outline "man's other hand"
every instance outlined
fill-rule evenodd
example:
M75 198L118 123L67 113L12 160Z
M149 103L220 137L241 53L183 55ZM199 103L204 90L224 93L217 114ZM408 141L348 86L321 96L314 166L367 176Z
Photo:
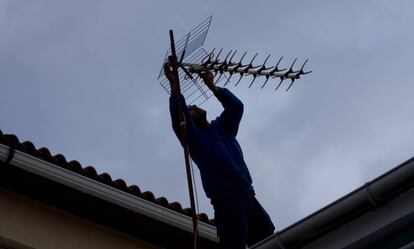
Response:
M200 78L202 78L204 82L209 89L214 92L218 91L218 87L214 84L214 79L213 74L209 71L203 71L199 73Z
M171 89L171 93L179 90L179 81L178 76L171 68L169 64L170 63L165 63L164 66L164 73L168 80L169 80Z

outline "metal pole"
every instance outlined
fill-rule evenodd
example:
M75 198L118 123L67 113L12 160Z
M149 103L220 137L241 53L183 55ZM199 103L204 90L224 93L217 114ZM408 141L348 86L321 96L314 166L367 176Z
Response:
M194 246L195 249L199 248L198 245L198 224L196 211L194 194L192 177L191 174L190 157L186 127L186 122L180 97L181 93L180 92L180 85L178 81L178 88L176 94L177 101L178 103L180 124L181 130L181 135L183 143L184 154L186 170L190 201L192 216L193 227L193 231L194 237L193 236ZM171 49L171 55L169 58L169 62L173 69L173 72L179 82L178 71L178 67L179 67L176 54L173 30L169 30L170 41Z

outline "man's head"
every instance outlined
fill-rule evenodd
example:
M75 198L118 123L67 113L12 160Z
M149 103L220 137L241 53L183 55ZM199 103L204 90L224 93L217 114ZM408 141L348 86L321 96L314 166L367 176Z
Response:
M192 119L196 124L198 127L203 128L207 128L211 125L210 124L207 120L206 112L204 109L200 108L195 105L189 105L187 106L190 113L190 115Z

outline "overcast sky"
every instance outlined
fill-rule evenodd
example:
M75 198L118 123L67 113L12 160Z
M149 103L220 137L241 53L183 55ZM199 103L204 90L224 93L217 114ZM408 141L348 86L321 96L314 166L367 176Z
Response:
M238 136L248 166L252 175L257 196L270 215L279 230L323 207L413 156L414 138L414 76L414 1L378 1L194 1L186 0L164 1L100 1L96 0L68 1L34 1L0 0L0 129L5 133L15 133L22 141L30 140L38 147L48 147L53 154L62 153L69 160L77 160L85 167L92 164L100 173L107 172L116 178L125 179L128 185L136 184L144 191L151 190L156 197L165 196L170 202L179 201L187 208L189 204L182 150L171 128L168 107L168 96L156 80L166 50L169 46L168 29L174 29L177 39L212 14L213 20L204 48L220 47L248 51L250 56L259 51L258 60L272 54L269 63L275 63L283 54L285 67L297 57L299 63L310 57L307 68L314 72L302 78L286 93L287 82L275 93L276 80L261 90L258 83L248 90L251 79L247 77L236 87L231 83L228 88L244 102L245 110ZM200 211L213 217L212 207L205 196L196 170ZM222 106L213 98L203 105L210 120L220 114Z

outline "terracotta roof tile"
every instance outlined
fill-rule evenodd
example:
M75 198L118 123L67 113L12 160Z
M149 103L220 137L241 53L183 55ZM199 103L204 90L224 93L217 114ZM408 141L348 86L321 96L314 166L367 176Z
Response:
M142 197L147 200L155 203L156 202L154 194L150 191L146 191L142 193Z
M67 164L68 164L66 159L62 154L58 154L54 156L57 165L65 168L68 168Z
M69 168L70 170L75 172L81 174L82 170L82 166L81 165L78 161L74 160L72 161L70 161L69 164Z
M36 149L33 143L29 141L26 141L22 143L22 144L24 148L24 150L25 150L29 153L27 154L32 154L36 153L36 151L35 153Z
M180 203L176 202L172 202L174 203L170 203L169 206L172 210L174 210L178 212L182 212L183 210L183 209Z
M99 175L98 176L98 180L103 183L110 185L110 184L112 181L112 180L111 176L107 173L106 172Z
M85 167L84 169L86 172L86 176L93 179L97 179L97 175L98 176L96 171L94 167L90 166Z
M122 179L112 180L112 177L107 173L103 173L99 174L93 166L82 167L81 163L75 160L68 162L64 155L60 154L53 155L48 148L44 147L37 149L31 141L20 142L17 136L13 134L4 134L0 129L0 143L8 146L13 145L16 149L33 156L56 165L87 177L123 191L136 196L147 200L158 205L162 206L191 217L191 209L187 208L183 209L181 204L178 202L169 203L168 199L164 197L158 197L157 199L151 191L141 192L140 188L135 185L128 186L126 182ZM213 219L209 220L208 216L204 213L199 213L198 218L202 221L213 225L215 224Z
M207 214L203 213L201 213L197 215L199 220L207 223L209 222L209 218L208 218Z
M128 187L129 192L128 190L128 192L132 194L137 196L141 196L142 195L141 191L139 187L135 185L132 185Z
M158 204L164 207L167 207L168 208L169 203L167 198L163 197L159 197L161 198L157 198L156 201Z
M124 180L122 179L118 179L114 181L115 185L116 188L121 190L127 192L127 186Z
M38 150L39 154L40 152L40 156L43 160L48 161L52 161L53 159L53 158L50 152L47 148L43 147L39 149Z
M183 211L183 213L189 216L191 216L192 215L191 208L184 208Z
M17 147L17 148L22 147L22 146L19 141L19 140L16 135L12 134L4 134L3 136L5 140L5 141L8 145L12 145L12 144Z

